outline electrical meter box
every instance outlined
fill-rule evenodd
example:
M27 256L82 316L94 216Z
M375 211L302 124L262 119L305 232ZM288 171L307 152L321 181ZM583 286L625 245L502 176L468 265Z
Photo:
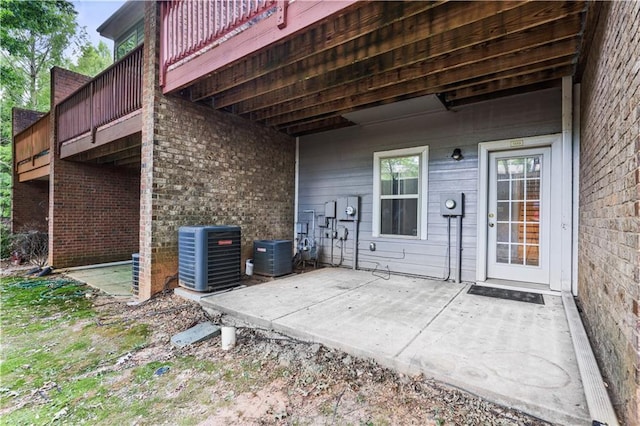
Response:
M330 201L325 203L325 214L324 216L329 219L330 218L335 218L336 216L336 202L334 201Z
M464 213L464 193L446 193L440 195L440 209L441 215L446 216L462 216Z
M343 221L354 221L358 217L359 201L359 196L349 196L347 197L341 197L337 199L336 204L336 216L338 220Z

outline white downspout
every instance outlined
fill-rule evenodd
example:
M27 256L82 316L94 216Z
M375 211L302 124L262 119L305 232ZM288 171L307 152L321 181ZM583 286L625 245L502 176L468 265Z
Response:
M580 110L581 88L580 84L575 84L573 88L573 167L573 188L572 211L573 228L572 229L572 292L574 296L578 296L578 253L579 231L579 195L580 155Z
M572 76L567 76L562 79L562 168L561 177L562 175L561 189L561 287L562 291L570 292L572 288L572 221L573 217L572 204L573 190L572 186L573 170L572 172L573 161L572 146L573 142L572 134L573 118L572 109L573 105L572 98L573 91Z

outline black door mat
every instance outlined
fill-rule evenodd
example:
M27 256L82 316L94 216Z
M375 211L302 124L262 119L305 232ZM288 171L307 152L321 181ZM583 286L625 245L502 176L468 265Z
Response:
M544 305L544 299L542 294L506 289L474 285L468 290L468 294L478 295L503 299Z

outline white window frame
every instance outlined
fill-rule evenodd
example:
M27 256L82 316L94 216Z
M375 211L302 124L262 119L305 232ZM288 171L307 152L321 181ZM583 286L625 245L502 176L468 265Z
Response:
M373 177L372 237L394 238L401 239L414 239L427 240L427 234L428 178L428 146L417 147L384 151L374 152ZM381 159L390 158L411 156L414 155L420 155L420 171L418 189L418 211L417 236L413 236L386 234L381 234L380 230L381 222L381 195L380 172L380 163Z

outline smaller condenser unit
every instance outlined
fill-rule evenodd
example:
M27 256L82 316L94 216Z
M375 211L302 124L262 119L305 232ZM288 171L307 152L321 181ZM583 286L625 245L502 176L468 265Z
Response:
M137 296L139 293L139 257L140 257L139 253L133 253L132 256L132 294Z
M239 285L241 277L241 231L239 226L185 226L179 228L179 260L179 285L192 290L203 292L219 290Z
M292 272L292 240L255 240L254 244L253 261L255 274L270 276L281 276Z

